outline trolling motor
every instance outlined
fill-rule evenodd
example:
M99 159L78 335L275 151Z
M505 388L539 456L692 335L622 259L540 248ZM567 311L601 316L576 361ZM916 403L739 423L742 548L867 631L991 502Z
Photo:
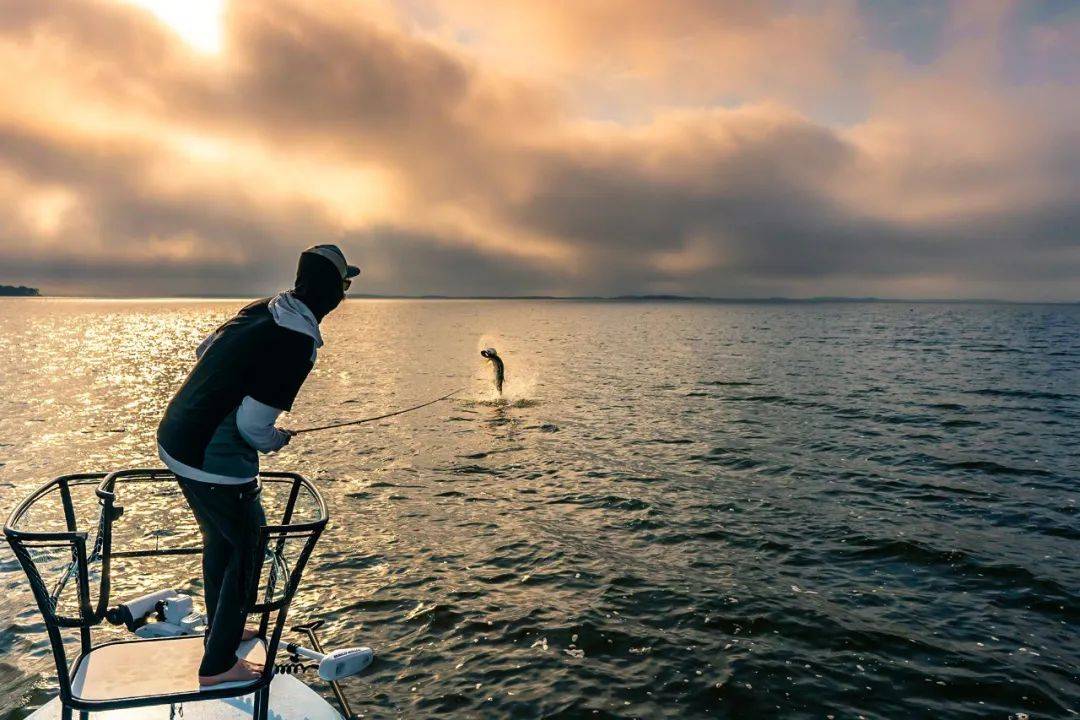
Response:
M293 632L302 632L307 636L314 650L306 648L290 643L287 646L292 658L306 657L310 659L319 661L318 669L320 677L328 682L346 718L351 719L355 717L337 680L349 675L358 673L369 665L373 659L373 649L365 647L344 649L325 654L315 631L324 624L321 619L292 627Z
M206 626L204 616L195 611L192 597L173 590L163 590L133 599L108 610L105 617L111 625L122 625L139 636L146 638L201 634ZM299 675L314 669L330 686L347 720L354 717L348 702L339 684L340 680L358 674L370 665L374 657L374 651L368 647L343 648L326 652L315 632L323 625L323 619L295 626L291 630L305 635L311 648L290 642L285 644L289 661L275 666L275 674Z
M194 611L192 597L170 590L163 590L139 597L107 610L106 618L111 625L123 625L130 631L142 637L162 637L200 633L205 623L202 616ZM151 618L157 621L151 623Z
M324 653L292 643L286 643L286 650L298 658L303 657L317 662L317 670L320 677L328 682L335 681L357 674L368 666L373 661L373 652L371 648L365 647L344 648ZM322 621L315 621L321 624Z

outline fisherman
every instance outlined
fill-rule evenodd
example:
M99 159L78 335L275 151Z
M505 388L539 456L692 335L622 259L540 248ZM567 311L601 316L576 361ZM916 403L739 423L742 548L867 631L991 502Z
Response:
M159 457L175 475L197 521L203 540L203 571L207 624L204 653L198 672L201 686L257 679L263 668L235 656L241 641L253 638L257 631L246 628L245 600L253 584L259 528L266 523L260 497L258 453L276 452L289 443L293 433L275 426L278 416L289 409L315 362L317 350L323 343L318 323L341 303L359 268L348 264L341 250L333 245L316 245L301 253L294 289L250 304L208 336L196 350L197 362L167 408L157 430Z

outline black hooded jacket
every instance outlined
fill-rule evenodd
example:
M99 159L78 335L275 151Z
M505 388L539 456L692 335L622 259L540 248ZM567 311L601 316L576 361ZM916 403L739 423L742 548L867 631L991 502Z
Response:
M236 425L237 410L246 396L273 408L288 411L313 366L314 340L308 335L277 325L269 308L270 298L264 298L246 306L213 333L190 373L167 407L157 431L158 444L168 458L201 472L224 478L249 479L258 473L258 454L243 439ZM304 303L319 321L340 304L345 295L340 274L332 262L316 254L302 253L292 295Z

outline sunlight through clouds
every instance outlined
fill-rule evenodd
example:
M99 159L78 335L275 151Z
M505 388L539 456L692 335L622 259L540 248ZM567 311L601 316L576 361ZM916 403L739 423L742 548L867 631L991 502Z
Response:
M209 290L259 294L276 286L299 246L335 241L367 265L364 292L395 294L455 293L605 295L663 293L721 296L887 294L907 287L924 296L1074 299L1080 269L1078 100L1080 6L1037 4L1026 8L958 0L895 24L895 14L870 3L590 0L576 4L523 0L495 5L474 0L231 0L205 3L164 0L8 0L0 26L0 155L0 282L130 294Z
M189 45L204 53L218 53L222 50L224 12L225 0L120 0L147 9L179 35Z

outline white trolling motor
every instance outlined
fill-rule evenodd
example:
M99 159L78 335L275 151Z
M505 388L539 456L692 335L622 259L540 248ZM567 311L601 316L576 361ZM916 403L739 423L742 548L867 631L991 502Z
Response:
M318 675L325 681L336 681L357 674L367 667L373 661L373 649L366 647L343 648L326 653L319 652L293 643L286 643L286 650L296 656L305 658L318 662Z
M201 633L205 624L203 616L195 612L191 597L172 590L163 590L133 599L107 611L106 618L112 625L123 625L129 630L142 637L163 637ZM152 617L156 622L149 622Z

